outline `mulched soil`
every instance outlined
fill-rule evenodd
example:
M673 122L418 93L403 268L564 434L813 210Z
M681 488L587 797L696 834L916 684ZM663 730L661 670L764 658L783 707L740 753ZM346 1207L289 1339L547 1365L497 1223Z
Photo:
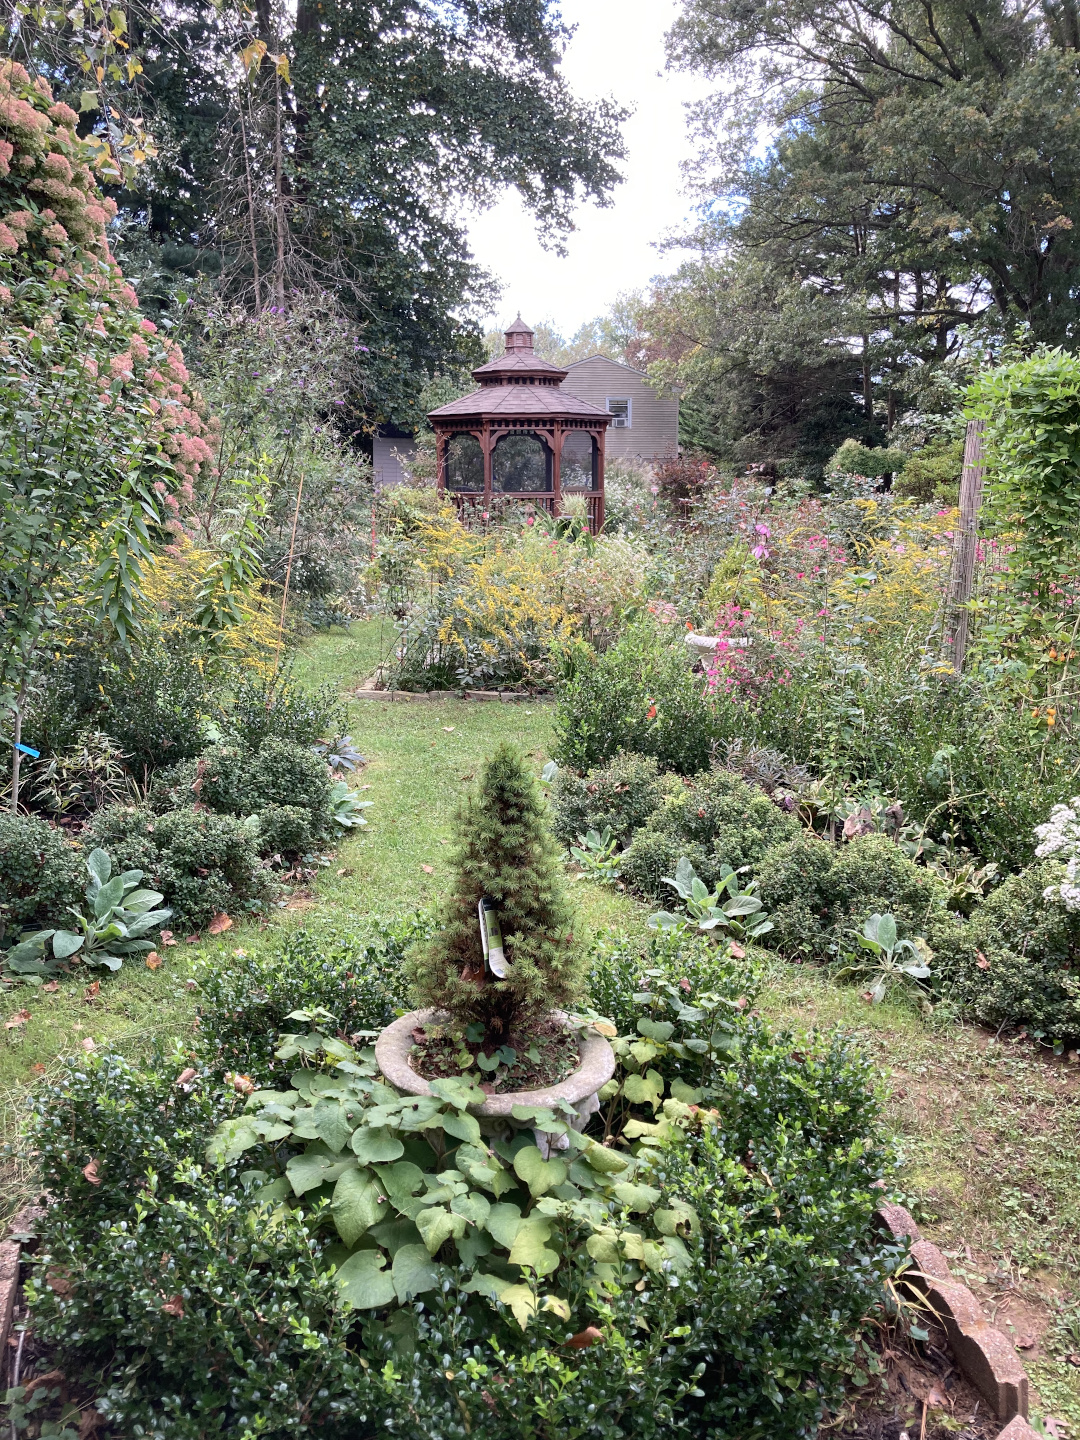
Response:
M928 1341L918 1344L894 1329L880 1336L877 1347L884 1374L850 1394L844 1409L821 1428L818 1440L904 1440L990 1440L995 1440L1003 1427L981 1395L964 1379L950 1354L944 1330L931 1324Z
M504 1040L487 1038L478 1045L466 1043L461 1035L452 1034L434 1027L413 1029L414 1046L408 1055L411 1068L425 1079L467 1075L487 1093L548 1088L565 1079L580 1066L580 1052L577 1034L554 1022L534 1026L528 1034L512 1034ZM478 1056L494 1057L502 1044L515 1051L515 1060L508 1066L501 1063L494 1072L479 1065ZM470 1064L463 1064L464 1055L470 1056Z

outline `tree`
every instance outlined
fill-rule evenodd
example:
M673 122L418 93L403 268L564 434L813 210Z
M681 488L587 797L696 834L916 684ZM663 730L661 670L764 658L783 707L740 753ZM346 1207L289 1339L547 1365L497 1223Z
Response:
M671 63L701 69L724 84L695 114L703 144L698 177L716 194L739 198L746 210L737 227L741 243L790 256L800 276L821 289L839 280L881 323L929 333L942 352L954 325L991 304L1003 322L1027 321L1038 339L1059 340L1075 325L1080 239L1073 230L1080 215L1080 33L1072 0L1051 0L1036 9L994 0L858 0L842 7L772 0L749 9L735 0L688 0L669 38ZM763 126L776 137L764 160L755 157Z
M477 790L468 796L458 817L455 874L436 938L414 963L412 978L417 1001L447 1012L459 1023L480 1022L496 1044L557 1008L573 1004L582 996L584 964L573 931L573 914L565 895L558 849L548 830L545 801L519 750L504 743L485 764ZM482 899L491 900L499 917L508 967L504 980L485 974L478 908Z
M210 429L199 398L191 389L180 348L140 314L134 293L110 254L104 228L114 207L100 195L73 127L77 116L20 66L5 61L0 68L0 348L5 365L0 387L0 588L5 622L0 632L0 703L13 717L12 809L18 808L22 712L31 675L44 648L73 613L102 622L123 644L139 624L138 584L141 559L173 529L183 531L180 512L210 454Z
M127 6L127 32L142 69L131 81L159 141L159 153L117 199L131 216L143 215L160 255L191 269L198 254L218 257L225 294L255 309L287 306L293 291L332 289L362 329L368 376L356 413L369 426L388 420L411 427L418 418L418 393L430 375L479 358L478 331L464 316L477 302L491 303L491 284L469 257L466 235L455 214L463 202L485 203L507 186L517 187L554 243L572 226L572 211L585 197L603 203L618 178L620 112L611 103L587 104L572 97L556 66L567 32L552 0L305 0L294 7L279 0L238 1L182 0L156 21L139 0ZM52 17L55 34L30 21L28 0L19 43L58 64L56 39L69 23L61 6ZM85 82L69 57L65 72L73 95Z
M801 387L825 371L850 373L850 398L862 406L862 439L893 426L912 391L928 389L920 374L960 355L973 323L993 335L1026 324L1036 340L1067 341L1076 326L1080 273L1080 74L1080 36L1071 4L1053 0L1035 10L993 0L858 0L841 7L773 0L748 8L737 0L686 0L669 38L670 64L700 70L720 84L693 116L700 144L695 177L711 217L695 238L703 256L702 270L755 267L778 301L766 310L790 318L780 353L790 352L804 333L797 316L814 312L819 334L799 371ZM840 405L830 444L854 434L849 405ZM710 333L725 331L723 303ZM747 373L734 354L728 373ZM774 329L750 322L750 333ZM704 304L707 282L695 288Z

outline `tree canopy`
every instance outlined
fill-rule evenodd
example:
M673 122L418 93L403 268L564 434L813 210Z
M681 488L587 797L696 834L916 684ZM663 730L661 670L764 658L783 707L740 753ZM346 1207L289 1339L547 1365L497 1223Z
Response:
M997 334L1025 324L1036 341L1069 342L1076 326L1080 267L1080 104L1078 11L1068 0L1031 8L997 0L849 0L840 5L771 0L749 7L737 0L686 0L668 41L671 64L704 72L718 87L692 114L700 145L694 173L708 216L697 239L708 264L698 273L683 272L681 290L703 299L720 275L728 276L710 338L731 372L760 385L772 372L748 363L723 336L738 291L765 283L772 300L763 313L784 315L782 352L805 342L808 322L814 330L803 373L849 370L852 399L862 396L864 429L891 425L902 408L909 372L948 358L973 320ZM739 335L743 347L769 337L770 325L752 321Z

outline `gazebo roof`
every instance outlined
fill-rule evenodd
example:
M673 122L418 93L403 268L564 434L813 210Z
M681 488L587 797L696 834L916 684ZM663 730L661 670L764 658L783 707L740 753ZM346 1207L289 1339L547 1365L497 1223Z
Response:
M429 412L429 419L530 417L535 418L585 418L610 422L612 417L607 411L557 387L513 384L487 386Z
M610 423L611 418L607 411L563 390L561 386L568 373L567 369L542 359L533 350L534 333L519 315L505 333L506 349L502 355L471 372L480 385L479 390L430 412L429 419L438 420L498 418L522 420L548 418L586 419Z

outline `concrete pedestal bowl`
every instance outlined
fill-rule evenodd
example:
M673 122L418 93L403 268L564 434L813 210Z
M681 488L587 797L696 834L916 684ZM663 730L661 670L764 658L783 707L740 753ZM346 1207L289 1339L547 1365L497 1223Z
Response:
M570 1076L555 1085L540 1089L499 1092L490 1096L483 1104L469 1109L479 1118L512 1124L512 1110L515 1105L550 1107L563 1100L578 1110L579 1121L573 1128L580 1128L599 1107L597 1092L615 1073L615 1057L609 1042L599 1034L589 1033L580 1042L580 1065ZM376 1061L382 1073L392 1086L406 1094L427 1095L431 1093L428 1081L413 1070L409 1062L409 1054L414 1044L412 1031L440 1018L438 1011L425 1009L405 1014L381 1032L375 1044ZM556 1019L569 1020L562 1012L553 1012Z

